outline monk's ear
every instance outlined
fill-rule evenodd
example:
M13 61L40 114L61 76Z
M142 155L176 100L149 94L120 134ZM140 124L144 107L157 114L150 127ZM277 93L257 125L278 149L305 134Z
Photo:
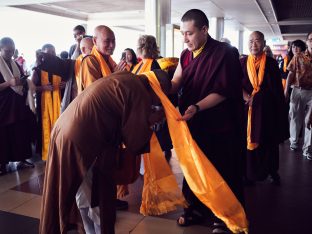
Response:
M95 47L96 43L97 37L95 35L92 39L92 40Z
M208 26L204 25L202 28L202 29L204 33L208 33Z

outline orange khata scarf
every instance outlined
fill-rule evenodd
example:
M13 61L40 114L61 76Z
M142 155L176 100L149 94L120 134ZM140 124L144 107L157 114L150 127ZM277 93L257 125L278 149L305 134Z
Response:
M263 81L265 69L266 60L266 56L265 53L262 53L261 58L257 61L255 56L249 55L247 61L247 69L249 80L252 85L253 89L251 96L253 97L256 93L260 91L260 87ZM249 106L248 112L247 133L247 148L248 150L252 150L256 149L259 145L259 144L255 142L251 142L251 128L252 106ZM257 71L258 69L258 73L257 75Z
M151 67L152 65L153 59L144 59L137 64L135 66L132 71L133 74L140 74L144 72L148 72L151 71Z
M81 93L83 89L82 84L82 80L80 74L80 70L83 57L82 53L75 61L75 67L74 67L76 82L77 82L78 94L80 94Z
M175 210L177 206L181 206L186 207L186 202L177 184L176 179L171 170L166 160L155 133L154 132L150 141L150 153L148 153L143 155L145 173L144 174L144 183L142 195L142 201L140 209L141 214L146 215L160 215ZM144 72L150 72L153 59L145 59L136 65L132 71L132 73L137 74L141 74Z
M52 91L42 91L41 97L42 127L43 132L42 137L42 160L47 160L48 146L49 146L50 138L50 134L54 124L60 115L61 103L61 97L60 90L61 89L57 88ZM48 73L44 71L41 71L41 84L42 86L50 84L48 76ZM53 87L59 87L59 85L61 81L61 77L59 76L53 75L52 79L52 83Z
M199 200L212 210L213 213L219 218L224 221L228 228L235 233L243 232L248 233L248 224L245 212L242 206L226 183L195 142L192 137L185 121L177 121L177 119L182 116L180 114L161 90L160 85L154 73L152 71L144 74L148 77L150 84L154 91L160 99L165 111L172 143L185 178L191 189ZM149 163L143 162L148 166L152 165L149 170L154 170L155 176L156 178L162 172L162 168L156 164L158 162ZM167 186L164 175L162 180L156 180L157 183L161 183L165 188ZM151 147L150 159L154 156L153 148ZM152 138L151 144L153 147L153 139ZM149 173L148 170L144 173Z
M286 72L287 70L288 60L288 56L285 56L284 61L283 68L283 72Z
M162 70L164 70L168 72L168 69L171 67L177 67L177 66L179 62L179 58L173 57L165 57L167 58L163 58L157 59L157 61Z
M94 46L91 52L91 55L94 55L99 62L100 64L101 72L104 78L105 77L109 75L112 74L113 71L112 71L103 57L98 51L95 46ZM109 63L113 69L114 67L115 69L116 64L111 57L110 55L109 57Z
M187 207L187 204L177 183L176 179L169 166L166 160L155 133L153 133L150 142L150 153L146 153L143 157L144 161L144 184L142 194L142 201L140 209L140 213L144 215L160 215L175 210L177 206Z

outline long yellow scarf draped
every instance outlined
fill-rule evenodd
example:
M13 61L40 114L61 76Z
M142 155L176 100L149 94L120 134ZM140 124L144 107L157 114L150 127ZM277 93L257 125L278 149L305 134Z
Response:
M80 74L80 70L83 57L82 53L75 61L75 68L74 66L75 74L76 81L77 83L78 93L79 95L82 91L83 90L82 81Z
M187 182L191 189L200 201L210 208L217 217L224 221L228 228L235 233L243 232L248 233L248 224L244 210L242 206L226 183L217 171L197 145L193 139L187 126L186 122L176 120L182 116L180 114L161 90L160 85L154 73L152 71L144 74L148 77L150 84L154 91L160 99L165 111L173 146L177 155L182 171Z
M254 56L250 55L248 56L247 61L247 71L250 83L252 84L253 90L251 96L253 97L256 93L260 91L260 87L263 81L265 69L266 57L265 53L263 53L260 58L260 59L257 60ZM248 150L252 150L256 149L259 145L259 144L255 142L251 142L251 125L252 119L251 121L252 115L252 106L249 106L248 112L247 131L247 148ZM257 75L257 71L258 69L258 73Z
M60 110L61 98L60 89L58 88L61 81L61 77L59 76L53 75L52 79L52 83L53 87L57 87L51 92L52 91L42 91L41 98L42 125L42 131L43 129L42 138L42 160L47 160L47 156L50 139L50 134L54 124L60 115ZM41 71L41 84L42 86L50 84L49 80L48 73L44 71Z
M144 154L144 166L145 170L144 175L144 183L142 195L142 201L140 209L140 213L144 215L160 215L175 210L177 206L181 206L186 207L187 204L177 183L176 179L169 166L166 160L155 133L153 133L150 143L150 153Z
M153 59L143 59L142 61L137 64L136 65L133 69L132 72L134 74L142 74L142 73L151 71L151 67L153 62Z
M111 67L111 68L109 66L103 57L98 51L95 46L94 46L91 52L91 55L94 55L96 57L100 64L101 74L102 72L103 77L105 77L109 75L113 72L111 69L112 67L113 69L116 65L116 64L111 57L112 56L109 56L108 61Z
M153 133L150 143L150 153L144 154L143 156L145 173L144 174L144 183L142 195L142 201L140 211L143 215L158 215L166 213L170 211L176 210L176 206L186 206L186 202L179 188L175 178L166 160L155 133ZM136 65L132 71L132 73L136 74L140 74L151 71L151 67L154 59L145 59Z

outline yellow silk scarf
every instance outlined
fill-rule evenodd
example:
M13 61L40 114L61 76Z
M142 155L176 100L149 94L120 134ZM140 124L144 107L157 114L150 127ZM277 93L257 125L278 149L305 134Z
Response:
M150 153L144 154L144 166L145 170L144 175L144 184L142 194L142 201L140 209L140 213L144 215L160 215L175 210L177 206L182 206L186 208L187 204L177 183L176 179L171 170L166 160L155 133L154 132L150 141Z
M52 79L52 83L53 87L57 87L51 92L52 91L42 91L41 98L42 125L42 160L47 160L47 156L50 139L50 134L54 124L60 115L60 110L61 98L60 89L58 88L61 81L61 77L59 76L53 75ZM41 84L42 86L50 84L48 76L48 73L44 71L41 71Z
M132 72L134 74L140 74L144 72L148 72L151 71L151 67L152 65L153 59L143 59L142 61L137 64L136 65L133 69Z
M111 71L111 70L107 63L103 57L98 51L95 46L94 46L91 52L91 55L94 55L96 57L100 64L101 72L103 76L104 77L105 77L111 74L114 71ZM112 68L115 68L116 64L111 57L112 56L109 56L108 61Z
M78 93L79 95L82 91L83 90L82 81L80 74L80 70L83 57L82 53L75 61L75 68L74 66L75 74L76 81L77 83Z
M177 66L179 62L179 58L171 57L165 57L167 58L163 58L157 59L157 61L162 70L169 71L167 70L171 67L175 67Z
M242 206L226 183L217 171L197 145L193 139L187 126L186 122L176 120L182 116L180 114L161 90L160 85L154 73L152 71L144 74L148 77L150 84L154 91L160 99L165 110L166 116L173 145L185 178L191 189L200 201L210 208L217 217L224 221L228 228L235 233L243 232L248 233L248 224L245 212Z
M260 87L263 81L264 74L265 70L266 57L265 53L262 53L261 57L257 61L254 56L250 55L248 56L247 61L247 71L250 83L252 84L253 90L251 96L253 97L256 93L260 91ZM249 106L248 112L247 131L247 148L248 150L252 150L256 149L259 145L259 144L255 142L251 142L251 128L252 106ZM257 69L258 71L259 69L258 74L257 73Z
M186 207L186 202L179 188L175 178L166 160L155 133L153 133L150 143L150 151L152 152L143 155L145 173L144 174L144 183L142 195L142 201L140 211L143 215L159 215L175 210L177 206L181 206ZM136 74L140 74L151 71L151 67L154 59L145 59L136 65L132 71L132 73Z

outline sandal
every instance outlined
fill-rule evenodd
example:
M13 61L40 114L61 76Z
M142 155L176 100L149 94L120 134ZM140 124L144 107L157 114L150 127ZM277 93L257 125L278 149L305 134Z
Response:
M185 227L193 225L195 225L199 224L203 222L203 217L202 217L198 215L193 213L194 214L189 215L183 214L177 219L177 222L178 226ZM182 219L182 223L181 221Z

